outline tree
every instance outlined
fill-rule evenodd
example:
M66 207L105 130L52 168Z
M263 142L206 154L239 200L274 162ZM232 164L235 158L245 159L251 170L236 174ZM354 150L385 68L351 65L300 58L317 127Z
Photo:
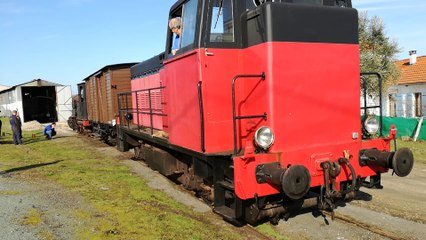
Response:
M400 72L394 63L396 54L400 52L397 41L386 36L385 28L381 19L377 15L370 18L366 12L361 12L359 15L359 36L360 56L361 72L377 72L381 74L383 83L383 86L387 86L396 82L400 75ZM367 78L367 90L370 94L377 95L378 91L376 81L371 78Z

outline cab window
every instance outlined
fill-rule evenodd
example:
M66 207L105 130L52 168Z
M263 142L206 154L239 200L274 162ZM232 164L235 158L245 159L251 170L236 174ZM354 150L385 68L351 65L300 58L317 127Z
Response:
M235 42L234 30L233 7L233 2L235 1L229 0L214 0L211 17L212 16L211 22L210 35L210 42Z
M183 48L193 43L194 43L195 37L196 28L197 14L197 5L198 1L196 0L190 0L184 4L182 11L182 30L181 43L180 48Z
M293 3L305 4L312 5L323 5L323 0L293 0Z
M167 50L169 57L178 54L191 48L195 41L195 36L197 24L197 14L198 10L197 8L198 0L190 0L187 1L173 12L169 19L169 31L168 38L169 38Z

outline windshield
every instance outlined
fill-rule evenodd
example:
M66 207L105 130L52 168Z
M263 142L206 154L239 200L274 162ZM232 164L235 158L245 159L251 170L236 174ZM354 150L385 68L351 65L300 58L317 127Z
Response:
M234 29L233 8L233 4L232 6L233 1L229 0L215 0L214 3L211 16L212 16L211 22L210 37L210 42L234 42Z

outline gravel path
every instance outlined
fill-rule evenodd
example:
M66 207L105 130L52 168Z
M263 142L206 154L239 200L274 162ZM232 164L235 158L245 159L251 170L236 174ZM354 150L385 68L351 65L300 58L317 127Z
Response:
M374 240L391 239L426 239L426 225L424 221L426 214L426 165L416 164L411 174L404 178L393 176L389 173L382 175L382 182L384 189L379 190L375 189L361 188L362 195L368 197L363 197L335 210L337 216L356 222L358 225L350 224L339 219L333 221L327 215L328 226L323 217L315 217L311 214L303 214L290 219L286 222L280 221L277 230L291 239L322 239L370 239Z
M426 224L423 220L426 215L426 165L416 165L411 175L405 178L392 177L390 173L383 175L384 190L374 190L362 188L363 194L373 198L357 200L342 208L336 209L336 215L347 217L379 231L371 231L338 219L331 221L330 217L315 216L311 213L302 214L290 219L286 222L282 221L276 228L282 235L292 239L417 239L423 239L426 234ZM27 179L21 180L18 173L0 174L0 233L1 239L15 240L26 239L76 239L75 234L85 223L79 222L72 215L77 211L84 211L88 209L81 197L66 191L60 187L48 182L31 182ZM102 145L97 140L93 140L93 144L97 150L107 155L115 157L130 168L133 172L147 180L150 187L166 192L177 201L190 206L196 211L206 214L213 214L208 206L190 194L181 190L175 185L156 172L153 171L141 162L128 160L129 154L118 152L115 148ZM58 129L62 135L72 136L76 134L64 127ZM381 229L390 234L391 238L379 234ZM31 215L34 220L40 219L36 224L31 223ZM217 217L217 223L227 224ZM236 228L236 231L244 231L244 228Z
M2 239L14 240L51 239L77 239L73 236L82 224L73 218L73 212L81 208L81 199L74 195L68 193L59 187L46 182L30 183L22 181L9 174L1 174L0 179L0 235Z

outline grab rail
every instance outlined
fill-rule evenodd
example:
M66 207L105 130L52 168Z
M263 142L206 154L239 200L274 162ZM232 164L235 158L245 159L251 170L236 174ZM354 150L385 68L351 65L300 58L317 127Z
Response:
M233 121L233 137L234 151L234 155L238 154L237 153L237 128L236 124L237 120L245 119L258 118L262 118L267 121L267 116L266 112L262 115L237 116L236 114L235 99L235 83L237 79L244 78L259 78L263 81L265 80L266 76L264 72L260 73L262 74L255 74L239 75L235 76L232 80L232 101Z

